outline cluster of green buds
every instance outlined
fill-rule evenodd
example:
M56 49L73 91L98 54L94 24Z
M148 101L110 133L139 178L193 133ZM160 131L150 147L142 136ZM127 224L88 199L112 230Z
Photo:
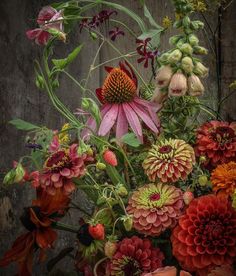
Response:
M169 42L172 47L170 50L162 54L159 58L159 62L161 66L157 72L156 77L156 88L153 99L156 103L161 103L169 96L182 96L186 95L195 96L201 96L204 92L204 87L200 79L206 77L208 74L208 69L202 63L198 56L201 55L205 55L208 53L207 49L199 45L199 38L193 33L204 28L204 24L201 21L197 20L192 21L189 16L193 11L192 5L186 0L173 0L176 8L176 12L178 19L174 22L174 27L180 31L181 33L170 38Z

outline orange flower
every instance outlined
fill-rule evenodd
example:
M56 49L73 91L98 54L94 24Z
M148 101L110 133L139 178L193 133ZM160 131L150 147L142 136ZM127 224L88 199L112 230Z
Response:
M4 257L0 261L0 266L6 266L13 262L18 262L18 276L29 276L32 274L33 254L35 250L40 249L39 260L42 261L45 257L44 251L49 248L51 248L53 243L57 239L57 234L52 228L52 223L57 220L58 220L60 216L64 214L65 211L68 206L70 199L61 192L61 190L57 190L56 194L53 196L48 194L47 192L40 189L37 192L37 199L33 201L32 206L24 209L24 213L21 217L21 222L29 232L18 237L13 244L11 249L5 253Z
M218 165L211 175L211 181L213 186L213 190L217 193L219 192L219 195L228 196L233 194L235 189L236 189L236 162L233 162L233 161L226 164Z

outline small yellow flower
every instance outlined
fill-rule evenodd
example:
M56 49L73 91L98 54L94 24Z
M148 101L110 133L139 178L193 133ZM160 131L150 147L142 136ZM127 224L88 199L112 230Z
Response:
M207 10L207 6L205 0L191 0L191 4L192 4L194 10L198 12L205 12Z
M172 26L172 20L167 16L165 16L162 21L162 24L163 28L167 29L168 28Z
M68 144L70 140L70 138L67 130L70 128L70 124L68 123L67 123L63 125L61 131L61 133L59 135L59 140L60 144Z

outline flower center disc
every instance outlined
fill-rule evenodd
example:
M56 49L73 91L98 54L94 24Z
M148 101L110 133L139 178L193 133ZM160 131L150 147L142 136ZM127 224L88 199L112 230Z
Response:
M160 198L160 194L158 193L153 193L155 194L151 194L149 198L151 201L158 201Z
M217 127L213 133L212 132L212 136L213 140L221 144L223 144L231 141L231 139L235 137L235 134L233 129L231 128L226 126L224 127L220 126L222 127Z
M134 97L136 94L136 88L135 84L132 80L125 72L118 68L114 68L108 75L104 82L104 84L102 88L102 91L105 101L109 103L123 103L132 101Z
M45 163L46 168L49 169L53 172L57 172L61 170L63 168L69 168L70 166L70 161L68 156L66 152L62 150L55 153L51 156L48 159Z
M167 146L163 146L159 148L159 152L162 154L167 154L171 152L172 151L172 147L169 145L165 145Z

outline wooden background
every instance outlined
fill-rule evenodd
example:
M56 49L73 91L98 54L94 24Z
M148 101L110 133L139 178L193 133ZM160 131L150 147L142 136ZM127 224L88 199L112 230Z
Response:
M25 134L6 123L13 118L20 118L33 123L46 126L53 129L60 127L65 121L52 106L46 94L35 87L34 81L33 60L40 57L41 48L27 40L25 31L35 26L34 21L41 7L56 1L22 0L1 0L0 5L0 87L0 166L1 175L11 167L12 161L27 153L24 144ZM221 57L220 70L222 77L222 86L219 94L217 88L215 68L215 60L211 54L205 60L211 70L209 78L205 83L210 102L220 96L224 96L229 93L228 86L236 77L236 42L235 38L236 24L236 1L234 1L229 9L222 14L222 23L216 32L222 41L218 46L218 53ZM0 185L0 257L10 247L15 238L25 230L18 221L23 207L29 205L33 195L33 191L23 185L14 185L6 189ZM81 55L70 67L70 72L75 78L80 79L84 78L100 42L90 40L86 34L76 31L69 38L67 44L58 43L56 57L63 57L82 41L87 41ZM73 112L78 105L82 94L75 85L66 78L62 78L58 95ZM147 0L146 2L155 19L160 23L163 17L167 15L174 18L173 8L169 0ZM226 101L223 112L226 119L236 120L236 95ZM135 42L126 36L115 43L122 52L135 49ZM90 80L90 86L92 90L100 86L104 77L103 68L93 73ZM59 249L74 243L73 236L61 234L56 246ZM137 0L123 1L115 1L131 8L143 17L142 9ZM105 45L100 53L98 63L117 55ZM218 23L219 14L217 10L207 17L214 30ZM75 201L89 209L89 204L82 193L76 192ZM0 269L0 275L14 275L15 266L11 265L8 269ZM168 38L172 31L168 31L162 39L161 50L168 48ZM64 262L60 263L59 267L66 270L73 265L68 257ZM204 45L208 46L210 36L203 32L200 35ZM45 270L38 265L34 269L34 275L45 275ZM78 224L79 216L71 214L67 219L71 223ZM132 26L135 22L120 13L118 17ZM142 66L138 66L145 78L151 75L150 71L143 71ZM103 31L108 32L109 25Z

